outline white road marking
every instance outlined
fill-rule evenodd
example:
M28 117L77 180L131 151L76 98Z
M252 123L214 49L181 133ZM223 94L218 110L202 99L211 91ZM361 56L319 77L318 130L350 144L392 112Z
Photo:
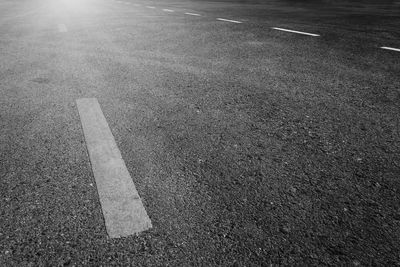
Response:
M222 21L236 23L242 23L242 22L234 20L225 19L221 18L217 18L217 20Z
M64 24L58 24L58 31L62 33L64 33L68 31L66 25Z
M393 51L400 52L400 49L396 48L388 47L380 47L383 49L389 50Z
M321 35L317 34L316 34L304 32L292 30L282 28L272 27L272 29L288 32L300 34L311 36L312 36L316 37Z
M174 10L168 9L163 9L163 11L168 12L174 12Z
M200 14L187 12L183 14L189 15L196 16L202 16Z
M112 238L122 237L132 235L150 229L152 225L129 173L109 127L96 98L83 98L76 101L86 142L92 168L96 183L103 214L108 235Z
M146 7L151 9L155 9L155 7L151 6L146 6Z

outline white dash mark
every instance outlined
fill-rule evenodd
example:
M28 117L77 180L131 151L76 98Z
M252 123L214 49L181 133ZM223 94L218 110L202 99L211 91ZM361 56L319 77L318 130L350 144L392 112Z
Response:
M145 6L150 9L155 9L155 7L153 6Z
M76 101L92 169L95 180L98 193L108 235L112 238L116 238L133 235L152 228L151 220L148 216L123 159L99 104L96 98L83 98Z
M183 14L194 16L202 16L200 14L187 12Z
M400 52L400 49L396 48L388 47L380 47L383 49L389 50L393 51Z
M58 30L60 33L64 33L68 31L67 28L65 24L58 24Z
M229 19L217 18L217 20L222 21L236 23L243 23L241 21L231 20Z
M316 34L304 32L292 30L281 28L275 27L273 27L271 28L276 30L288 32L300 34L311 36L317 37L321 35L317 34Z
M174 12L174 10L168 9L163 9L163 11L168 12Z

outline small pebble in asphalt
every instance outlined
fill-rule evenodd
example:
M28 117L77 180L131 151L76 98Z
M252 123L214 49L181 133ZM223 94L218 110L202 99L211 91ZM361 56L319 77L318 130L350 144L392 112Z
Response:
M297 191L297 189L295 187L291 186L290 189L290 190L294 195Z
M290 232L290 228L287 226L282 226L280 229L281 232L286 234Z

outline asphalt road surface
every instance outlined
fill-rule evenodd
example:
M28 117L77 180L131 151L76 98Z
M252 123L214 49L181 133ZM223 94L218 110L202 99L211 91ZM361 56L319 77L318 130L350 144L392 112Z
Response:
M266 266L291 265L400 266L400 80L400 1L382 1L208 0L149 0L0 0L0 266ZM101 204L76 101L83 98L97 99L152 225L150 229L121 238L111 238L107 233Z

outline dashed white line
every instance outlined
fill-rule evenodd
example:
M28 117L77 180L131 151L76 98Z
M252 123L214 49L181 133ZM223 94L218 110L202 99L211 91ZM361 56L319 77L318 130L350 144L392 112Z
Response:
M65 24L58 24L58 30L60 33L64 33L68 31L67 28Z
M202 16L200 14L187 12L183 14L189 15L196 16Z
M98 192L107 232L111 238L115 238L133 235L151 228L152 226L150 218L149 218L119 150L109 127L98 102L96 98L83 98L76 101L78 110L81 120L83 131Z
M222 21L236 23L243 23L241 21L231 20L229 19L217 18L217 20Z
M300 34L311 36L317 37L321 35L317 34L316 34L304 32L292 30L281 28L275 27L273 27L271 28L276 30L288 32Z
M276 27L272 27L272 29L287 32L294 33L311 36L315 37L319 37L321 35L317 34L311 33L293 30L282 28ZM217 20L222 21L234 23L239 23L237 24L243 23L243 22L235 20L226 19L222 18L217 18ZM63 24L59 24L58 26L59 32L67 32L67 27ZM379 48L398 52L400 52L399 48L388 47L384 46ZM200 14L188 12L186 12L183 14L194 16L201 16ZM174 10L168 9L162 9L163 11L168 12L175 12ZM129 2L124 2L116 0L117 3L132 4ZM156 9L155 8L154 6L146 6L146 8L152 9ZM142 6L139 4L134 3L133 5L136 6Z
M380 47L383 49L389 50L393 51L400 52L400 49L396 48L388 47Z

